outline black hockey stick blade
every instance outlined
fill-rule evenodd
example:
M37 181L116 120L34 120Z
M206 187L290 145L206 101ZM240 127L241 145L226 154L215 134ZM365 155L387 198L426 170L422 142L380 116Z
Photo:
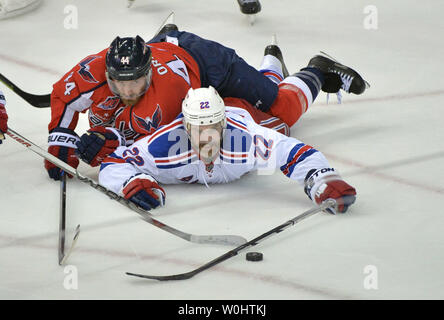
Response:
M186 280L191 278L197 274L238 254L242 250L248 247L256 245L262 240L280 232L304 219L317 213L336 206L336 201L332 199L328 199L319 206L308 210L294 218L264 233L248 242L241 245L214 259L198 268L188 272L179 274L160 276L152 275L148 275L126 272L127 275L141 278L161 281L180 280Z
M45 108L50 107L50 94L42 95L36 95L28 93L24 91L19 88L2 74L0 72L0 81L3 83L14 92L30 104L35 107L40 108Z
M153 275L146 275L126 272L127 275L138 277L146 279L157 280L161 281L180 280L186 280L191 278L197 274L207 269L228 259L233 256L237 255L239 251L247 247L255 245L256 243L252 242L257 239L255 239L242 245L228 252L223 255L218 257L196 269L186 273L177 274L173 275L157 276Z
M147 279L163 281L178 280L186 280L191 278L197 273L195 270L190 272L181 274L162 276L154 276L139 274L134 273L126 272L126 275L142 278Z
M64 171L61 172L60 189L60 195L59 228L58 251L58 259L59 265L61 265L65 255L65 244L66 210L66 175Z

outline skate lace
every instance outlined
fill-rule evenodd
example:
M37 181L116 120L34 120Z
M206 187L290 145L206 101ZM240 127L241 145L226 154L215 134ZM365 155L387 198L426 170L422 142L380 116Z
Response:
M350 87L352 83L354 77L350 76L351 75L346 75L339 72L339 74L343 83L341 87L344 91L349 92Z
M341 104L342 102L342 95L341 91L339 91L336 93L338 104ZM329 97L330 93L327 93L326 101L328 105L329 102Z
M354 78L353 76L346 74L338 70L333 70L333 72L339 75L341 79L342 83L341 88L348 93L351 85Z
M353 76L346 74L338 70L332 70L340 76L343 83L341 87L342 89L348 93L352 82L354 78ZM338 63L340 63L339 61L328 54L322 51L320 51L321 53L334 61Z

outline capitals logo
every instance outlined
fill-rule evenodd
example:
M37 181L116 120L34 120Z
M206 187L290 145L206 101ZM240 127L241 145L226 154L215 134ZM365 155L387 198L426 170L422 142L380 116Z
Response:
M150 134L156 130L159 126L161 122L162 118L162 113L159 104L158 104L156 109L152 116L150 117L146 117L145 119L134 114L134 118L137 125L142 129L146 131Z
M102 109L105 110L111 110L118 106L120 99L119 97L113 96L108 96L104 101L97 105L97 107Z
M101 56L90 56L86 58L79 63L80 68L78 72L78 73L82 78L84 80L91 83L98 83L98 82L94 77L90 71L90 66L89 64L94 60Z

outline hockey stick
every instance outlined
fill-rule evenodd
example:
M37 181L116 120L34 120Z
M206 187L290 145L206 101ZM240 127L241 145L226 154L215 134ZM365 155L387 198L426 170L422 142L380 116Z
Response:
M88 184L92 187L107 195L107 196L139 214L140 218L149 223L163 230L190 242L203 244L239 245L247 242L246 238L236 235L195 235L183 232L167 225L153 218L148 211L142 209L132 202L122 197L91 179L80 174L77 169L70 166L66 163L44 150L32 142L10 128L6 131L8 135L15 140L52 163L69 174L76 177L81 181Z
M264 239L274 234L280 233L285 229L308 217L332 207L336 206L336 201L332 199L328 199L322 203L319 207L313 208L308 210L294 218L272 229L253 239L218 257L196 269L186 273L171 275L161 276L137 274L135 273L126 272L127 275L148 279L163 281L174 280L185 280L191 278L197 274L238 254L241 250L257 244Z
M36 95L28 93L24 91L19 88L2 74L0 72L0 81L6 85L8 87L14 92L30 104L35 107L40 108L45 108L50 107L50 94L42 95Z
M80 231L80 225L77 225L74 237L71 245L66 254L65 253L65 244L66 222L66 184L67 186L66 179L66 174L62 171L61 177L60 200L60 208L59 227L59 231L58 254L58 259L59 265L63 265L66 261L70 255L77 241Z

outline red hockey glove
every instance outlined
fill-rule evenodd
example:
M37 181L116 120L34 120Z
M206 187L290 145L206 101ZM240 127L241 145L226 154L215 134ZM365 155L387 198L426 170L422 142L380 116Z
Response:
M332 199L336 201L336 208L326 209L331 213L335 214L336 211L342 213L346 212L349 206L355 202L356 194L356 190L351 186L341 179L338 173L332 168L317 169L319 170L314 169L310 170L305 179L305 193L318 205L328 199Z
M129 200L145 210L153 209L159 206L164 206L165 200L165 192L163 188L159 186L156 180L150 176L146 174L139 173L133 176L129 179L123 184L122 191L124 198Z
M3 94L0 89L0 133L6 133L8 129L7 124L8 116L5 108L6 102L5 98ZM1 145L2 141L0 138L0 143Z
M124 138L117 129L106 127L97 127L89 130L81 136L80 141L77 142L77 148L76 153L80 159L94 167L100 165L101 162L118 147L126 144Z
M55 156L69 165L74 168L77 168L79 164L79 160L75 154L76 143L79 139L76 133L72 130L66 128L56 127L50 134L48 140L49 147L48 152ZM62 170L50 162L45 159L44 164L50 178L56 180L56 181L61 179L61 174ZM69 179L73 176L68 175Z

